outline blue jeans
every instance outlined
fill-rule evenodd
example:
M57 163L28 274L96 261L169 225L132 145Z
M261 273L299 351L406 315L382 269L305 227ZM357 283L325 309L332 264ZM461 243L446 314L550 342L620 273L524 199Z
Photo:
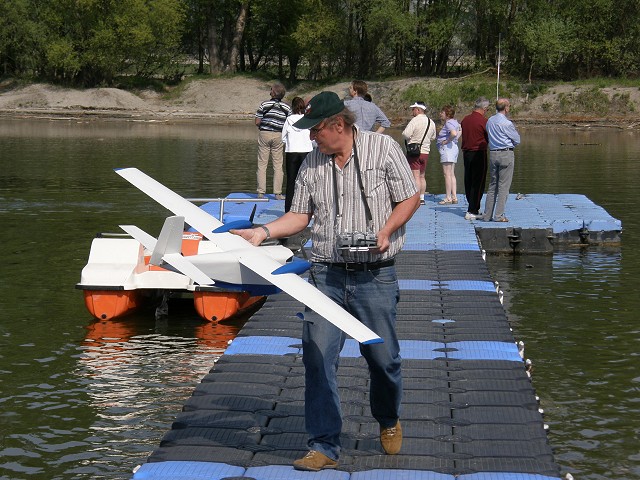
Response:
M395 329L396 309L399 298L399 291L395 266L365 271L347 271L338 267L317 263L312 266L310 282L316 281L316 287L375 332L383 339L384 343L360 346L360 352L369 364L370 378L370 404L372 415L383 428L395 426L398 420L402 393L401 359L399 345ZM316 450L335 460L340 456L340 434L342 427L342 417L337 382L339 355L347 335L314 312L307 309L303 326L303 359L305 367L305 426L309 435L308 446L310 450Z

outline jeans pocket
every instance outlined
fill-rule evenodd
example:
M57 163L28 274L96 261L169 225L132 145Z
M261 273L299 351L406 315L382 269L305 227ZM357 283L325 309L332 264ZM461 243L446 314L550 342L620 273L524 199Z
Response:
M328 266L323 264L315 263L313 263L309 271L310 273L311 274L316 276L321 274L327 271L328 270Z
M369 270L369 273L372 277L375 282L380 284L387 285L391 285L397 282L397 278L396 271L394 267L389 267L376 270Z

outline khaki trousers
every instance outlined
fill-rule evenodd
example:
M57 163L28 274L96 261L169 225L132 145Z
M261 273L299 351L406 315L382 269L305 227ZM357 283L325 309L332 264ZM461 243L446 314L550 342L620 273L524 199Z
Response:
M281 132L264 131L260 130L258 140L258 156L257 179L257 193L266 194L266 186L267 168L270 156L271 156L273 168L273 194L282 194L284 146L281 136Z

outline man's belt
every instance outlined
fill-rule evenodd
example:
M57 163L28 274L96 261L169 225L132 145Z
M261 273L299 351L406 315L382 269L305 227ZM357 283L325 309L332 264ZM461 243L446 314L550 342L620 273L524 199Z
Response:
M504 148L502 149L493 149L489 151L493 151L496 152L507 151L512 151L515 149L513 148Z
M383 268L392 266L396 263L394 259L384 261L376 262L350 263L347 262L343 263L322 263L330 267L335 268L339 268L348 271L365 271Z

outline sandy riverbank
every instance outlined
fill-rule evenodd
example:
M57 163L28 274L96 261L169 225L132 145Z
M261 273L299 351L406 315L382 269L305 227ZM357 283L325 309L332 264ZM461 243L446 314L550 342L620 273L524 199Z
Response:
M141 121L229 123L251 121L258 105L269 96L269 83L261 80L239 76L232 78L216 78L193 81L174 95L165 95L149 90L134 93L114 88L70 89L43 84L34 84L12 88L0 85L0 117L31 117L59 119L103 119L133 121ZM629 87L601 89L614 100L615 96L628 95L628 102L632 107L632 112L624 115L610 115L606 118L598 117L595 112L573 112L569 114L560 114L553 109L561 97L582 88L564 84L553 88L530 101L525 98L512 99L514 110L513 117L516 122L534 125L563 125L577 127L595 127L640 128L640 89ZM385 112L395 126L402 126L410 119L409 112L400 95L411 85L420 82L443 82L448 80L413 78L381 82L370 82L370 90L376 102ZM321 90L313 89L303 83L287 93L286 100L296 95L308 98ZM321 88L333 91L342 96L347 94L348 81Z

